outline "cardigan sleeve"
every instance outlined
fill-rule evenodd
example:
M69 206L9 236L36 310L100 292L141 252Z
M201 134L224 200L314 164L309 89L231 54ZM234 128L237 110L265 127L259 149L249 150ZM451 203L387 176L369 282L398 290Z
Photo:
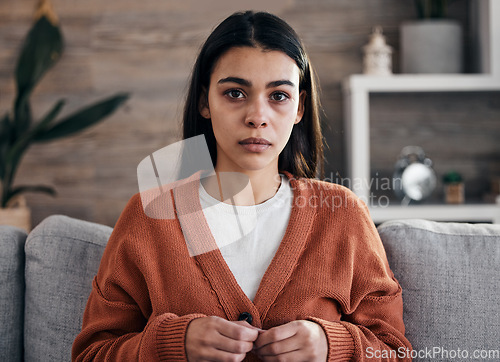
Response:
M137 196L129 201L116 225L105 249L98 272L92 283L92 289L85 309L81 331L75 339L72 350L72 361L187 361L185 351L185 335L189 324L193 319L206 316L196 313L179 316L168 312L155 316L152 311L148 288L140 269L145 256L144 251L147 240L151 240L140 202Z
M411 361L411 345L404 335L402 291L389 266L384 248L377 231L370 217L366 205L358 200L355 208L344 213L346 220L343 224L347 226L345 233L345 248L349 256L345 270L350 270L349 287L349 300L341 304L342 316L340 321L329 321L310 316L308 319L321 325L327 337L329 346L328 361L399 361L403 360Z
M73 345L72 356L73 361L173 361L186 361L184 340L186 331L190 321L196 318L203 317L203 314L193 314L180 316L170 313L166 313L146 321L138 306L120 301L110 301L104 298L98 287L96 280L94 279L92 291L88 301L83 320L83 327L81 332L77 337Z
M400 331L391 324L387 317L394 313L393 307L398 305L397 299L401 299L399 294L392 297L366 297L353 314L346 317L343 321L333 322L314 317L307 318L321 325L327 337L329 347L328 356L328 361L399 361L403 360L411 361L411 345Z

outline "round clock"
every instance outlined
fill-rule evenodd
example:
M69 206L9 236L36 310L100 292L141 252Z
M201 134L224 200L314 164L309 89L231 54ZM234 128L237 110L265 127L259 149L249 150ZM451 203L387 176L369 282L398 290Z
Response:
M422 148L417 146L406 146L401 152L398 160L395 165L395 169L393 177L394 192L402 201L402 205L407 205L412 201L421 201L429 197L436 187L436 175L432 167L432 162L425 154Z

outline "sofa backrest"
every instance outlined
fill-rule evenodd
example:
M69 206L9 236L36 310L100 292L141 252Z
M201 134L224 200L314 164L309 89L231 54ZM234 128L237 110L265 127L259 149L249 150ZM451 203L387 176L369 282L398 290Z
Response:
M7 361L21 361L23 350L22 344L23 334L24 298L24 247L27 234L24 230L10 226L0 225L0 359Z
M500 225L431 222L422 220L389 221L381 225L378 229L386 250L390 266L403 289L404 315L406 334L414 349L414 356L418 361L433 360L499 360L500 320Z
M110 227L71 218L65 216L55 215L47 218L30 233L26 241L25 250L26 263L25 272L25 282L24 347L25 361L71 361L71 349L74 339L81 329L83 312L91 289L92 280L96 273L106 244L112 230Z
M500 323L500 226L442 223L418 220L384 222L378 229L386 250L391 268L403 288L404 312L406 335L414 347L415 360L459 360L474 359L472 353L482 353L476 360L500 360L500 356L492 354L499 351ZM73 340L80 331L83 313L91 287L91 281L97 271L103 251L112 229L108 227L63 216L51 216L35 228L27 238L23 230L0 225L0 356L7 361L21 361L24 357L26 361L69 361Z

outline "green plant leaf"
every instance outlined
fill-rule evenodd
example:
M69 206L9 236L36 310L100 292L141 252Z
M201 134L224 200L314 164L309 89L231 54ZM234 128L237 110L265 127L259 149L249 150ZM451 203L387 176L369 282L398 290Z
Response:
M428 0L414 0L416 11L417 9L417 14L418 18L422 19L425 18L424 6L423 2Z
M443 183L447 184L452 183L459 183L463 181L463 178L461 174L455 171L450 171L443 176Z
M11 136L11 125L10 118L7 112L0 120L0 180L3 180L5 173L5 169L6 165L5 162L10 144Z
M417 12L418 18L422 19L445 18L446 16L447 5L448 1L446 0L416 0L414 1Z
M43 132L38 133L34 138L35 141L40 142L47 141L67 136L78 132L101 121L103 119L109 115L124 102L128 99L129 95L125 93L121 93L94 104L76 112L61 120L57 124Z
M18 61L15 73L18 89L21 93L32 89L45 73L50 68L58 61L61 56L63 49L63 39L62 34L58 26L53 24L44 16L41 16L30 30L26 38L20 55Z
M51 122L55 119L60 112L63 107L65 103L65 99L60 99L53 107L42 119L34 128L32 132L35 135L40 132L41 132L46 129Z
M7 155L6 160L6 164L11 166L14 171L17 167L17 164L20 159L22 155L33 141L36 136L44 131L60 112L65 102L64 100L59 100L55 105L47 114L33 129L26 133L14 144Z
M18 167L21 160L25 152L29 147L33 141L34 137L38 134L44 131L60 112L65 102L64 100L60 100L55 105L33 129L26 133L9 149L7 149L6 155L3 161L3 171L2 178L4 190L4 194L3 198L5 199L8 194Z
M14 116L15 121L14 136L17 137L21 135L29 129L32 120L32 116L31 107L29 101L29 93L25 92L22 96L16 98L14 109Z
M56 63L61 56L63 49L63 39L62 34L58 26L53 24L43 15L36 22L30 30L24 42L18 61L15 72L17 88L17 95L14 108L16 124L17 134L20 134L30 127L31 117L31 113L28 100L32 90L46 72L49 69Z
M3 117L0 120L0 147L5 146L10 143L11 135L11 125L10 118L8 113L5 113Z

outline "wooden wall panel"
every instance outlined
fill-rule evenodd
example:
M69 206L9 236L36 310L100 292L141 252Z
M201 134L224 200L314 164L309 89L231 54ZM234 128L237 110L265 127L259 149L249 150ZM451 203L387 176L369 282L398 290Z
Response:
M67 98L66 114L85 104L119 91L128 91L132 96L125 106L104 122L74 137L32 147L24 159L18 175L17 183L42 183L54 186L58 192L57 198L30 194L28 200L33 209L34 225L50 214L58 213L110 225L114 224L130 196L137 192L136 169L138 163L151 152L180 139L179 122L189 74L199 47L214 26L234 11L249 8L274 12L290 23L303 38L321 82L325 136L329 146L327 153L327 175L344 174L341 80L352 73L360 73L362 69L361 47L367 42L369 33L376 24L382 26L389 42L395 48L394 69L398 71L398 26L402 21L414 18L413 2L397 0L342 0L208 1L132 0L108 1L88 0L84 1L52 0L60 19L66 41L66 49L62 59L43 81L33 96L34 114L41 115L60 98ZM8 0L0 2L0 112L10 108L14 95L12 75L15 59L21 42L29 27L36 0ZM471 109L461 107L462 114L472 111L479 116L497 114L478 97ZM404 116L409 129L419 129L419 107L411 106ZM383 118L383 111L402 99L388 97L380 100L374 108L375 118ZM452 16L464 20L466 15L467 0L453 1ZM373 150L380 164L392 158L382 145ZM427 99L426 108L439 107L439 103ZM383 124L378 132L383 134ZM391 145L392 138L385 141Z

